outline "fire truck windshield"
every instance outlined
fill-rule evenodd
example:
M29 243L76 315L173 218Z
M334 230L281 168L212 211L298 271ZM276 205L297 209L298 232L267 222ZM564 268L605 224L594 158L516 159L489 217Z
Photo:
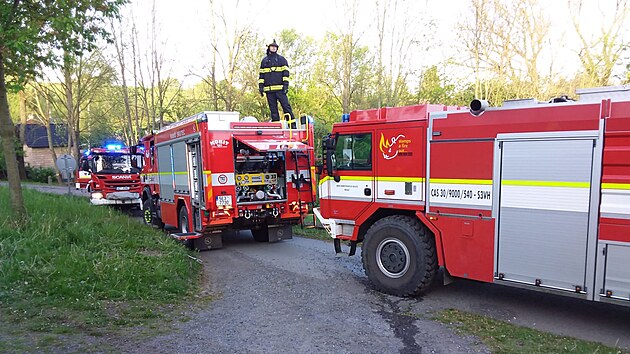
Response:
M139 173L142 167L142 155L135 155L119 153L111 153L107 154L96 154L92 155L91 168L92 172L104 174L137 173Z

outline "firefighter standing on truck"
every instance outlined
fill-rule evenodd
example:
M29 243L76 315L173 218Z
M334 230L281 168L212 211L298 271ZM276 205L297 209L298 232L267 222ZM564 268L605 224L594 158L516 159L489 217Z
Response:
M295 119L287 96L289 81L288 61L282 56L277 53L279 47L274 38L272 43L267 46L267 54L262 60L259 72L259 91L261 96L266 93L271 115L271 121L279 121L278 100L285 115L289 114L291 122Z

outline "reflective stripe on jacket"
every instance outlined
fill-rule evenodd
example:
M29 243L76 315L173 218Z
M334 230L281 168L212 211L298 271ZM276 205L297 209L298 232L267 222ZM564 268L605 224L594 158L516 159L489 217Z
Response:
M261 63L259 73L259 89L266 92L271 91L279 91L288 88L289 80L289 70L287 61L283 56L274 53L270 53L264 57Z

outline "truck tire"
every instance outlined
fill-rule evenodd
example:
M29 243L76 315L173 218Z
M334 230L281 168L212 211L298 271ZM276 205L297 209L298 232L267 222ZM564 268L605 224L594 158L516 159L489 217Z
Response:
M400 297L414 296L423 292L431 285L438 268L434 237L417 219L408 216L394 215L382 219L373 224L368 230L363 241L362 252L362 261L364 269L369 279L379 291Z
M153 212L153 207L150 199L146 199L143 203L143 220L146 225L148 225L153 226L154 224Z
M155 211L155 207L151 200L152 199L146 199L143 203L143 219L144 223L150 226L155 227L162 229L164 225L161 219L157 217Z
M189 222L189 218L188 214L187 209L184 205L180 208L179 215L179 226L178 228L181 233L184 233L191 232Z
M251 229L251 232L253 237L255 241L260 242L269 242L269 230L267 225L265 225L258 229Z

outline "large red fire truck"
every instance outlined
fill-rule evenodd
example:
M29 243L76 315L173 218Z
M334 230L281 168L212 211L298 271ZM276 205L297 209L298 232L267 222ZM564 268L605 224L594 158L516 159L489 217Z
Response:
M506 101L502 107L488 108L484 101L474 100L469 111L435 104L351 112L349 123L337 123L324 142L326 149L325 177L319 183L321 208L315 210L335 241L336 252L341 252L341 241L349 241L351 255L355 253L357 242L362 242L362 261L369 280L381 291L400 296L416 295L432 284L439 266L444 268L445 283L457 278L505 284L548 291L589 300L630 304L630 86L577 90L581 100L575 102L565 97L542 103L532 99Z
M86 189L90 194L90 202L95 205L113 205L135 207L142 208L140 196L142 190L140 182L140 173L142 166L142 152L138 152L137 147L123 147L121 143L108 144L103 148L91 148L85 151L81 157L76 177L76 189Z
M300 222L315 198L313 135L313 127L306 121L304 125L299 122L258 122L253 116L239 120L239 112L203 112L172 124L155 133L142 138L145 161L142 177L143 188L144 218L146 223L159 226L169 225L178 228L179 232L171 234L176 238L188 241L190 245L199 250L222 247L221 234L226 230L251 230L255 240L261 242L275 241L292 238L292 225Z

